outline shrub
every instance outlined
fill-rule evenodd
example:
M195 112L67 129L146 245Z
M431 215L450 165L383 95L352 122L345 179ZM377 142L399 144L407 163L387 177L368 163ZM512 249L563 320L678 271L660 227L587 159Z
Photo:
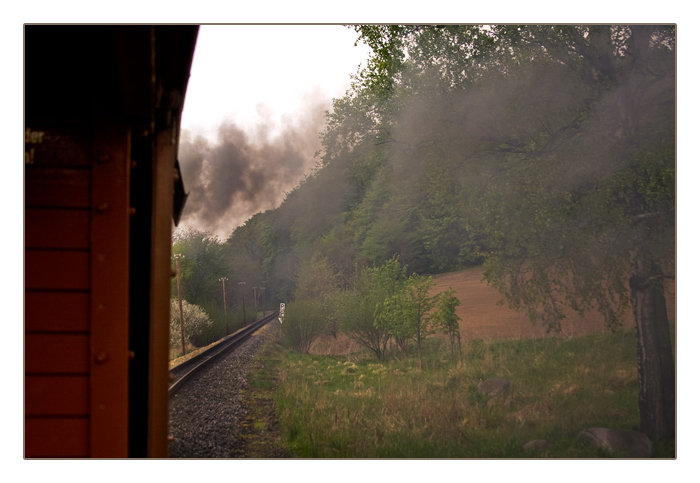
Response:
M383 360L390 335L382 326L375 324L375 312L377 304L377 299L362 295L361 291L352 289L338 292L332 297L336 308L333 317L337 323L340 330L350 338L372 350L379 360Z
M183 323L186 341L194 345L197 338L201 333L212 325L212 321L204 310L199 306L191 304L184 300L182 301L183 317ZM179 313L178 301L175 297L171 299L170 322L170 347L178 347L181 343L181 337Z
M461 319L456 313L456 307L460 305L460 301L455 295L456 291L451 287L446 291L440 293L437 298L436 309L432 316L432 320L441 332L449 335L451 350L451 355L453 362L455 358L454 351L454 345L455 341L458 343L460 362L462 362L462 355L461 340L459 322Z
M398 259L394 258L377 267L363 269L357 275L352 288L334 295L335 311L334 319L338 321L339 329L352 339L372 350L379 360L383 360L388 342L392 335L399 336L398 332L391 333L392 319L386 315L387 310L384 304L386 300L399 292L406 278L405 273L406 269L399 264Z
M282 326L282 333L283 343L297 351L304 353L308 353L312 343L326 328L326 322L321 305L312 301L304 300L300 300L287 305L285 309L285 317Z

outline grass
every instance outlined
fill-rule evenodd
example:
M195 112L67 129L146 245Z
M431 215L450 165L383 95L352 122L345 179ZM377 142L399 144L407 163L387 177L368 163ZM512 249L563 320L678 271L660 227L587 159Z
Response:
M581 458L612 456L603 451L582 446L575 440L579 430L594 426L639 430L635 343L632 330L570 339L552 337L518 341L472 341L465 346L463 365L451 364L448 342L437 338L427 339L424 351L425 369L419 371L417 357L396 355L383 362L373 359L370 353L361 352L342 357L301 354L275 346L267 371L277 371L276 403L283 436L290 454L299 458L522 458L530 457ZM489 400L475 389L481 381L493 377L511 380L511 391L507 397ZM543 449L526 451L522 445L537 438L548 441ZM656 456L673 457L675 448L656 447Z
M277 386L277 368L280 364L280 352L276 350L276 346L268 343L258 351L253 361L253 367L247 376L248 382L248 388L241 393L241 405L246 410L239 423L239 441L234 456L240 456L248 458L273 458L288 457L284 442L280 435L279 422L276 416L276 411L274 394Z

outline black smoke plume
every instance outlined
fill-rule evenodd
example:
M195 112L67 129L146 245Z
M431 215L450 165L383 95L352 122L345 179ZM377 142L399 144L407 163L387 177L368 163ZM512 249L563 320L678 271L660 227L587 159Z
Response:
M287 193L293 190L315 164L314 154L320 149L319 134L323 128L325 120L325 112L330 106L330 99L306 98L305 102L306 108L296 114L283 116L280 121L275 121L266 106L259 106L258 114L264 119L250 132L233 123L224 123L219 126L216 140L212 141L200 136L193 137L185 130L182 134L179 149L179 157L185 188L189 194L180 224L194 228L226 239L236 227L242 224L255 213L275 208L283 201Z

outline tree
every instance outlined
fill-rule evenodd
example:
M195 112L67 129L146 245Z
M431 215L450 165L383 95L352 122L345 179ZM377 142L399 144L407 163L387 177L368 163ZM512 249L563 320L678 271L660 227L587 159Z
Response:
M504 294L512 307L527 311L532 318L557 331L566 305L580 311L599 310L613 328L621 311L631 302L634 311L638 345L639 397L642 430L655 440L669 440L675 436L675 372L664 294L664 280L674 275L675 235L675 31L673 26L508 26L397 26L393 28L357 27L361 39L374 49L360 88L342 107L374 97L378 102L370 123L348 125L344 130L330 122L328 132L345 133L335 140L375 139L392 145L405 166L420 166L428 151L458 161L465 173L461 186L470 207L464 221L470 238L460 251L476 253L485 260L485 277ZM355 135L347 128L364 130Z
M450 340L452 361L454 362L454 343L457 341L461 365L462 361L462 357L461 338L459 324L460 318L456 313L456 307L460 305L459 299L453 295L457 292L450 287L448 290L439 294L436 302L435 311L432 315L432 319L439 331L448 335Z
M326 295L338 288L338 277L327 259L316 252L309 261L301 264L297 270L295 280L295 287L294 294L295 300L304 300L322 302Z
M395 257L381 265L360 270L352 287L348 290L340 291L333 296L333 304L336 308L334 317L338 322L341 331L349 337L372 350L379 360L383 360L387 345L392 335L385 323L387 319L383 312L385 300L396 294L401 288L406 277L405 272Z
M423 369L423 364L421 344L422 340L432 333L430 311L435 305L436 296L428 295L434 284L431 277L424 277L414 273L404 280L401 287L378 307L381 312L378 317L378 322L387 327L389 333L394 337L405 352L405 340L410 339L416 340L418 352L420 369Z
M193 304L203 305L212 301L221 299L221 287L218 280L227 274L228 263L224 255L224 246L214 237L205 232L184 228L175 232L172 250L173 254L180 254L185 256L180 260L180 267L182 298ZM173 294L176 288L173 284Z
M371 350L376 356L379 361L383 360L389 340L391 336L383 327L375 325L375 316L376 300L364 297L360 291L351 289L337 292L332 298L335 309L333 316L340 330L350 338Z
M300 264L295 278L296 286L294 293L295 301L313 303L319 306L323 317L327 320L326 328L336 339L338 330L337 322L333 316L333 311L330 300L330 295L339 289L339 276L335 273L328 260L317 252L309 261Z
M516 187L521 199L531 200L529 206L514 210L513 202L500 203L495 223L490 219L490 230L501 230L498 241L491 235L486 274L508 297L513 306L528 307L532 315L556 327L564 303L580 311L597 308L613 327L620 311L630 300L634 311L638 351L639 401L642 430L655 440L671 440L675 435L675 370L662 280L674 273L675 142L673 37L665 27L641 26L623 27L599 26L587 28L537 28L522 33L529 43L541 46L555 62L562 63L579 79L580 91L588 93L570 110L569 121L562 119L557 130L546 129L538 146L517 153L527 161L507 169L503 181L518 178L533 184ZM513 213L527 224L513 231ZM501 153L500 160L511 161L512 154ZM545 307L541 313L533 314L532 306Z
M431 318L429 314L435 304L436 296L428 295L434 284L431 277L424 277L415 273L410 276L406 282L406 292L407 294L409 313L408 323L414 328L414 337L417 343L420 364L420 368L423 369L423 364L421 346L421 340L434 332L431 326Z

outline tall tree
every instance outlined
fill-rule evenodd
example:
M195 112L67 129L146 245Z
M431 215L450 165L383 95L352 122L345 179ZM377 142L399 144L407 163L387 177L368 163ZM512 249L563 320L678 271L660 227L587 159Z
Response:
M226 275L228 266L223 245L215 238L204 232L186 228L174 232L172 252L184 256L180 261L182 292L182 297L192 304L201 305L214 300L219 300L221 292L219 278ZM173 281L173 295L176 295L175 281Z
M421 342L429 335L434 332L431 325L431 317L429 313L435 305L436 297L428 294L434 285L431 277L424 277L414 273L407 280L405 284L405 290L407 301L407 323L412 327L418 350L420 369L423 369L423 364Z
M376 98L378 107L364 125L329 124L326 135L343 132L348 151L357 145L346 140L370 139L391 144L405 168L420 169L428 150L458 162L465 173L461 187L470 207L464 221L471 240L461 248L476 253L485 259L485 276L505 295L512 307L526 310L531 317L557 330L566 304L580 311L599 309L613 328L621 311L632 302L637 334L641 429L655 440L669 440L675 436L675 372L664 293L664 281L675 273L675 29L671 26L510 26L404 26L390 28L358 27L359 37L375 49L359 90L345 104Z

